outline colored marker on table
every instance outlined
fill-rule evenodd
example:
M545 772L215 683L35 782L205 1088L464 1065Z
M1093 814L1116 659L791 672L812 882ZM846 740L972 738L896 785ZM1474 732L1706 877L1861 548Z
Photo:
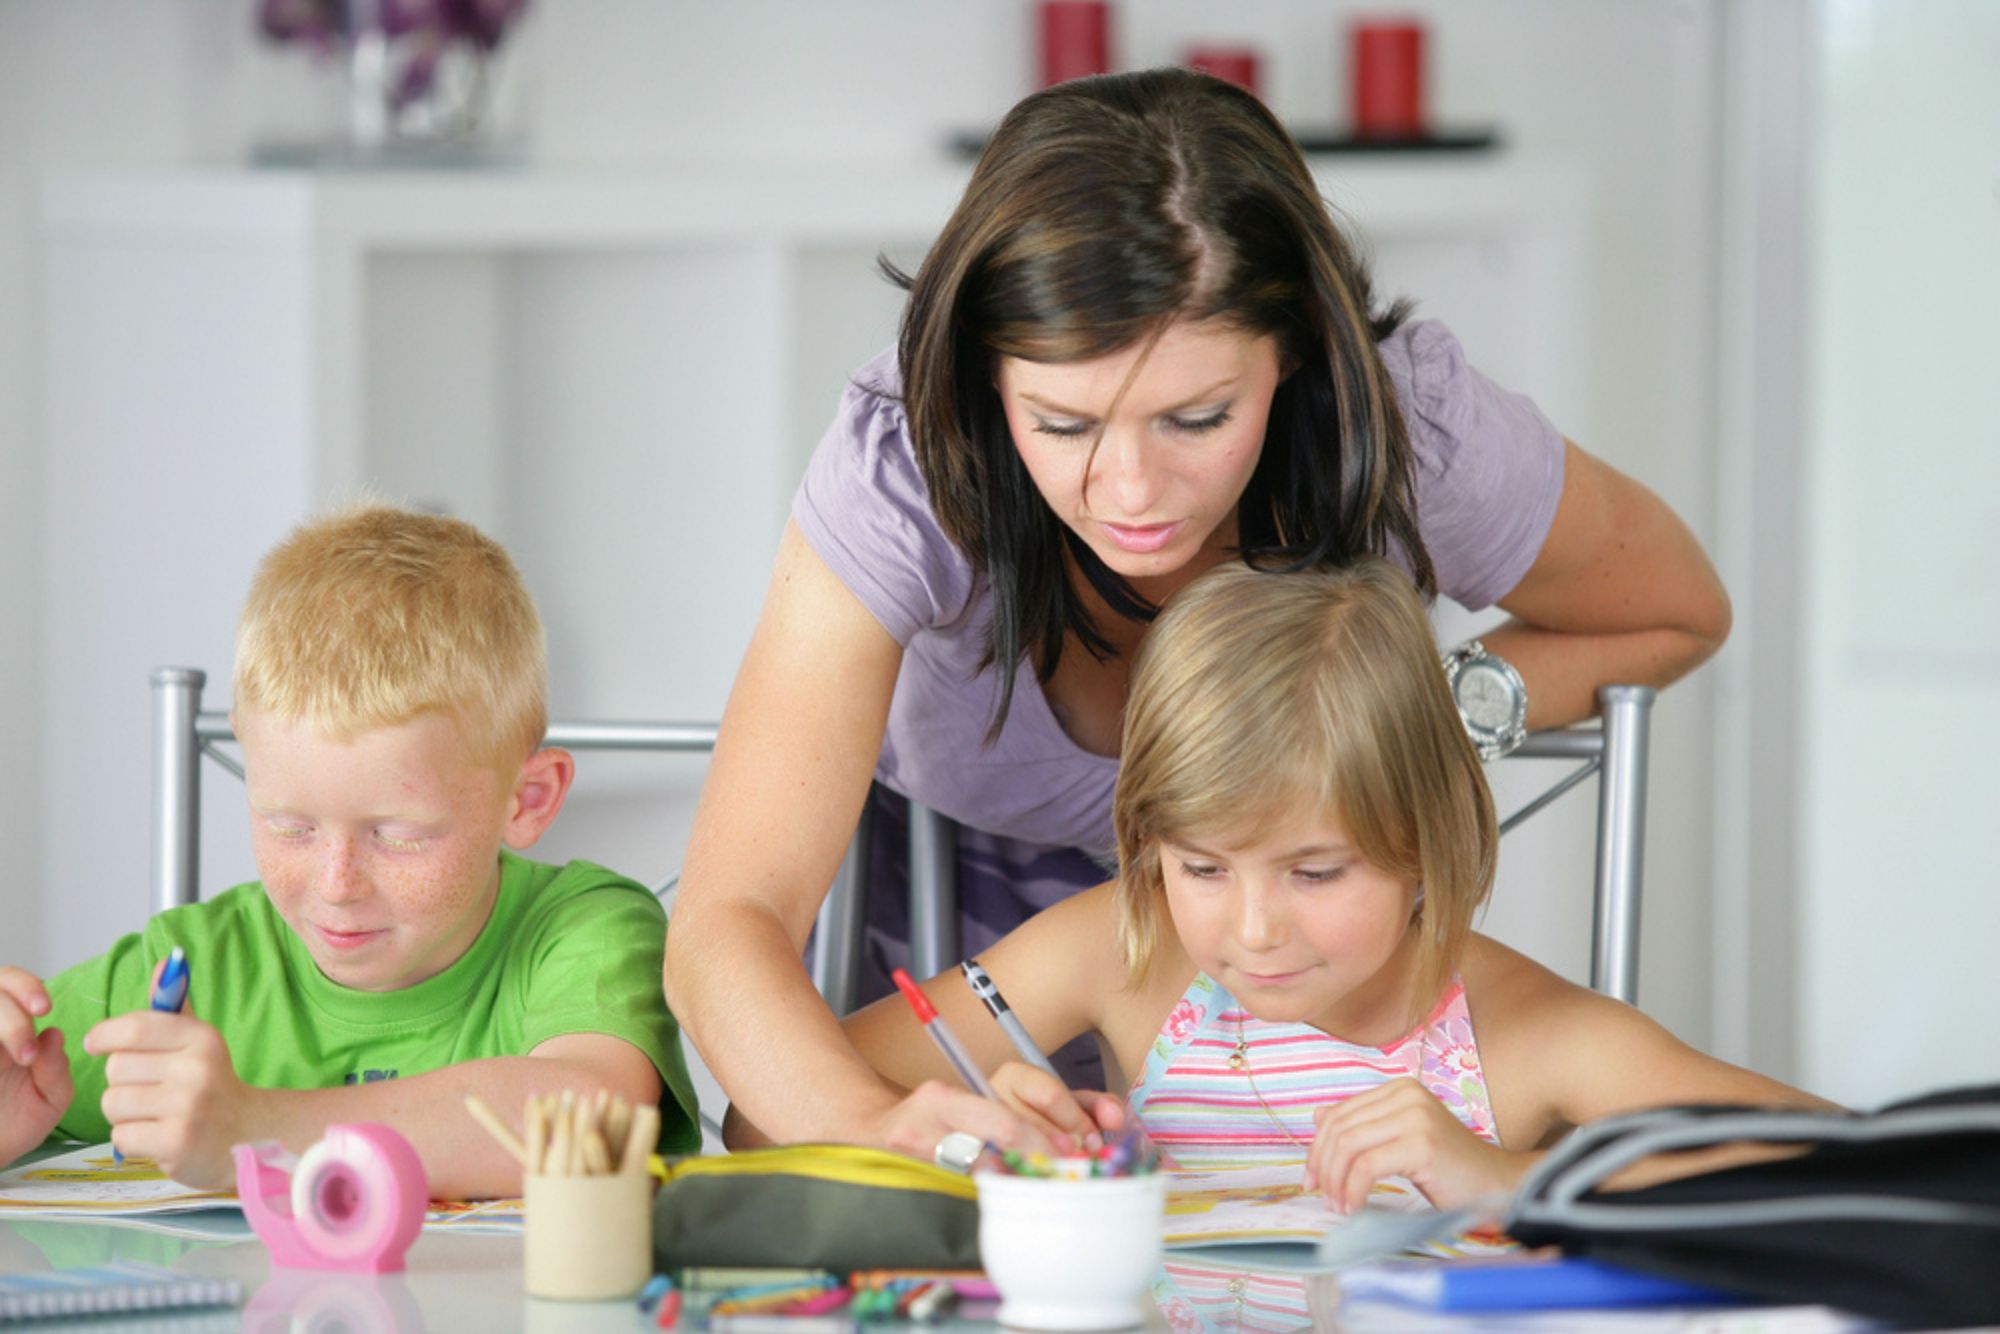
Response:
M994 1100L997 1096L991 1086L926 996L905 970L899 968L892 971L892 978L911 1006L928 1034L967 1085L983 1097Z
M178 1013L183 1009L188 988L188 967L182 946L173 946L154 987L150 1002L150 1009L157 1012ZM123 1165L122 1153L114 1146L114 1164Z
M973 993L981 1000L1024 1061L1052 1076L1060 1078L1050 1061L1034 1042L982 966L974 960L965 960L960 967Z

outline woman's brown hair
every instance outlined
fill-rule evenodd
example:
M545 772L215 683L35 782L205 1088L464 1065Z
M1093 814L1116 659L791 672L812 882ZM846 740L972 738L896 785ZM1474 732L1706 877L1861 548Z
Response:
M1261 103L1233 85L1189 70L1163 69L1069 81L1030 96L1010 110L987 146L959 204L913 278L883 267L910 290L897 350L916 455L944 532L986 576L994 605L986 661L999 665L1000 690L988 738L998 733L1010 704L1014 664L1027 654L1044 680L1054 672L1067 632L1101 659L1114 652L1072 587L1064 552L1115 612L1146 620L1157 610L1072 536L1042 499L1015 450L993 382L998 357L1073 363L1141 344L1173 320L1214 321L1275 338L1289 372L1274 395L1261 459L1239 503L1238 534L1244 558L1259 566L1300 570L1400 547L1424 593L1435 592L1434 572L1417 528L1408 433L1375 344L1402 322L1405 304L1375 313L1369 272L1338 229L1294 141Z

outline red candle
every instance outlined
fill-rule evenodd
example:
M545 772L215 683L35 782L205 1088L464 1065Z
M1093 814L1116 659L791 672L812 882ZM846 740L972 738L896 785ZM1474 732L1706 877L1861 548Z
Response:
M1417 21L1365 21L1354 24L1350 34L1353 133L1364 138L1420 137L1427 131L1424 109L1424 26Z
M1246 47L1224 46L1203 46L1190 49L1182 62L1188 67L1235 84L1254 95L1259 95L1259 58L1256 50Z
M1041 86L1045 87L1075 78L1110 72L1110 5L1107 0L1042 0L1038 7Z

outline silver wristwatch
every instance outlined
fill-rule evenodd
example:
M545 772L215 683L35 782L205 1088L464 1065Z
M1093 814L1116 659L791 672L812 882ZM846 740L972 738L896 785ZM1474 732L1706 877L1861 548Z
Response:
M1526 736L1527 692L1520 674L1510 663L1486 651L1478 640L1470 640L1443 655L1446 677L1465 726L1482 761L1491 761L1512 752Z

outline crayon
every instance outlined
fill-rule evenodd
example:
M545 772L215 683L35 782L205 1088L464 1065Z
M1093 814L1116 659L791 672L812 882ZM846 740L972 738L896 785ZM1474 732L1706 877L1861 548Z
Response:
M910 1319L920 1322L929 1322L939 1318L957 1303L958 1295L953 1284L939 1280L925 1287L908 1304L904 1312Z
M844 1285L828 1289L804 1300L792 1304L784 1308L784 1313L793 1316L827 1314L846 1306L854 1297L854 1291Z
M813 1268L697 1267L688 1267L680 1272L679 1283L682 1288L710 1291L783 1284L794 1285L819 1281L832 1281L836 1276L828 1270Z
M150 1010L166 1013L178 1013L184 1008L189 982L189 969L182 946L174 945L160 971L149 1001ZM113 1146L114 1165L122 1166L124 1161L121 1151Z

